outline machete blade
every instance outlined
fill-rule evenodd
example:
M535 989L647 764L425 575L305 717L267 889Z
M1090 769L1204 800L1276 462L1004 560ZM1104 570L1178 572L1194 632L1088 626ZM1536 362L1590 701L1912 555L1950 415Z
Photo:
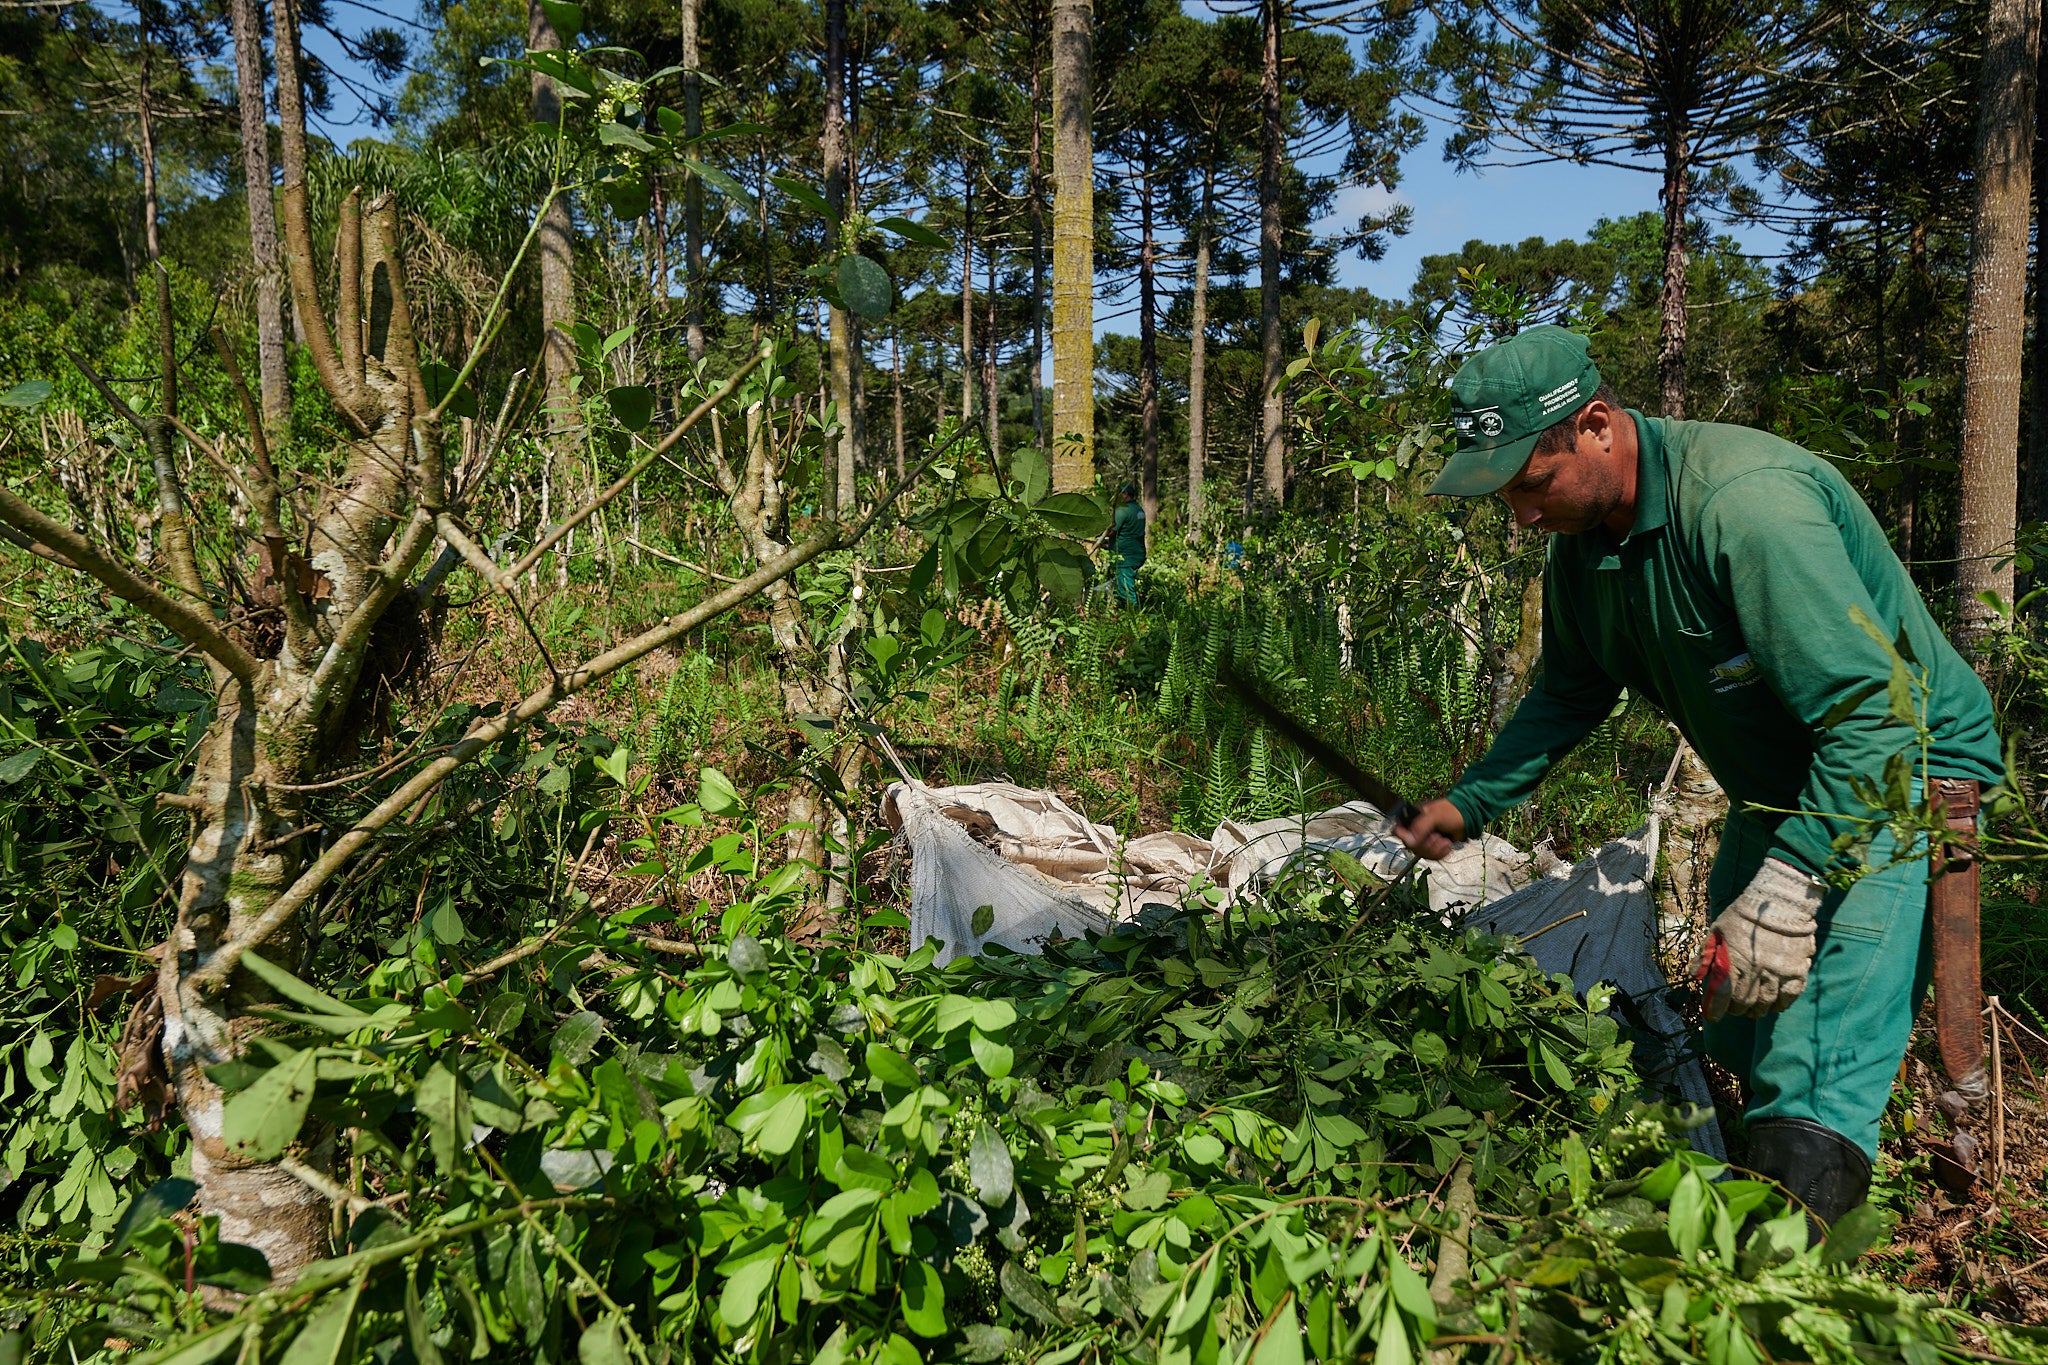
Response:
M1219 666L1219 678L1261 722L1292 744L1346 787L1400 824L1406 824L1416 812L1416 808L1378 778L1365 771L1337 749L1319 737L1265 695L1255 684L1238 674L1226 659Z

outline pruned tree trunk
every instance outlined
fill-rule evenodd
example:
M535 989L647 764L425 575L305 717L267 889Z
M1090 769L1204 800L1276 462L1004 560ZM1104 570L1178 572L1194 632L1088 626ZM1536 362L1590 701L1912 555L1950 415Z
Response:
M265 98L263 26L260 0L232 0L231 13L235 48L239 125L253 264L255 268L255 314L262 418L268 440L276 446L289 436L291 404L283 309L283 277L279 254L268 143L267 103Z
M1092 18L1090 0L1053 0L1052 63L1054 141L1053 378L1053 487L1062 491L1085 489L1095 482L1093 310Z
M768 586L769 638L785 715L795 746L810 747L819 731L835 731L843 719L849 694L843 656L836 640L821 648L814 638L796 587L785 580ZM736 524L755 562L766 564L790 550L788 489L783 482L781 437L772 411L759 401L746 410L746 454L738 469L718 458L716 468ZM834 921L823 876L830 863L824 832L835 822L831 800L814 780L793 782L785 822L785 855L804 871L811 894L806 910L788 930L792 938L809 941L829 931Z
M1156 321L1156 248L1154 236L1154 190L1152 149L1148 143L1143 151L1139 185L1140 229L1139 280L1140 355L1139 360L1140 455L1140 499L1145 517L1145 535L1149 550L1159 511L1159 384Z
M201 975L227 945L257 939L256 927L303 871L298 841L284 837L301 823L294 787L307 781L332 747L361 673L371 630L432 539L419 516L386 559L414 456L413 438L436 440L426 416L397 246L395 205L385 198L360 215L353 193L344 201L338 235L337 328L349 344L334 346L312 285L311 230L306 218L305 151L295 15L288 0L278 8L277 38L280 102L285 118L285 202L299 315L323 382L359 438L339 476L321 492L309 533L310 561L332 587L323 612L316 616L285 573L287 635L275 659L258 662L238 649L213 653L218 712L196 749L190 786L194 831L182 877L171 946L163 956L157 1001L163 1020L162 1052L171 1090L193 1136L192 1165L201 1209L221 1216L223 1237L257 1246L281 1277L326 1253L327 1201L274 1161L251 1159L222 1131L222 1090L205 1070L238 1056L259 1024L245 1009L265 997L259 985L229 968L210 984ZM260 935L293 961L295 920L284 920ZM276 484L263 454L264 518L267 532L278 519ZM390 303L362 327L366 283ZM166 551L182 564L191 558L189 537L166 536ZM159 481L175 505L175 471L159 461Z
M1660 198L1663 211L1663 271L1658 368L1662 416L1682 420L1685 407L1688 280L1689 254L1686 234L1690 183L1690 148L1682 129L1668 133Z
M1204 160L1201 208L1196 224L1191 306L1189 376L1189 433L1187 535L1190 545L1198 538L1205 510L1204 485L1207 441L1206 380L1208 301L1208 288L1213 236L1213 194L1215 173L1213 160Z
M1284 361L1280 322L1281 257L1283 242L1282 200L1285 132L1280 71L1281 34L1285 21L1285 0L1261 0L1263 39L1261 80L1260 253L1261 346L1263 363L1261 396L1261 463L1264 493L1277 504L1285 497L1284 415L1281 389Z
M1991 0L1982 75L1976 156L1975 193L1964 360L1955 640L1969 657L2000 615L1981 595L2011 601L2014 585L2012 555L2016 524L2019 423L2026 313L2026 269L2031 203L2031 176L2040 11L2039 0Z
M1708 881L1729 803L1726 793L1690 746L1681 742L1675 774L1664 802L1660 846L1661 873L1656 882L1660 940L1672 962L1690 961L1692 948L1709 924Z
M686 344L691 361L701 361L704 351L702 294L703 236L702 226L703 188L696 175L685 179L684 198L685 232L685 280ZM702 132L701 111L702 90L698 28L700 0L681 0L681 63L683 70L685 136L695 138Z

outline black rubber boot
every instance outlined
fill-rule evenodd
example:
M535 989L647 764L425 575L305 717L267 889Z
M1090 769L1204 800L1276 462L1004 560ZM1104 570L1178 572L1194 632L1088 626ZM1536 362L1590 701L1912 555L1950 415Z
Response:
M1748 1123L1751 1170L1778 1183L1805 1206L1808 1215L1809 1245L1817 1244L1837 1219L1865 1202L1871 1178L1871 1161L1854 1142L1817 1122L1797 1118L1771 1118Z

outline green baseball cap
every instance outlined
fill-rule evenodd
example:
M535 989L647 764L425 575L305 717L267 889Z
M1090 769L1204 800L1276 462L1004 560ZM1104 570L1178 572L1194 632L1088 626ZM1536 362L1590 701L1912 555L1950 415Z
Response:
M1557 325L1531 327L1472 356L1452 380L1452 417L1456 440L1455 451L1428 491L1431 495L1470 497L1492 494L1512 480L1527 462L1542 431L1588 402L1602 381L1590 358L1588 338Z

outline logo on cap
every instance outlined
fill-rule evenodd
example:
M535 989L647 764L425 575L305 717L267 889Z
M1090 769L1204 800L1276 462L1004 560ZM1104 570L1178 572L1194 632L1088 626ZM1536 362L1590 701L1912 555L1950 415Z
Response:
M1477 425L1482 434L1491 437L1499 436L1504 429L1504 421L1496 410L1488 410L1477 415Z

